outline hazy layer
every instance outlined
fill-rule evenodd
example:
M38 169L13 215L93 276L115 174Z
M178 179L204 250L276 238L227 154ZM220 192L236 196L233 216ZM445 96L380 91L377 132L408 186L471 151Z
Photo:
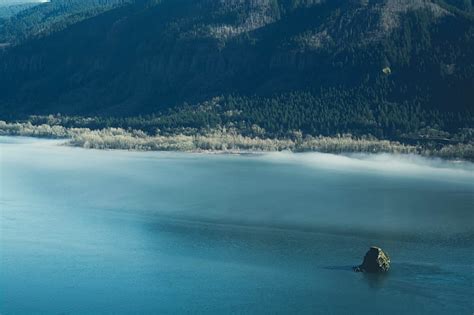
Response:
M61 146L62 141L49 141L26 138L3 138L0 141L8 144L2 145L2 178L2 187L14 194L22 190L35 189L31 196L50 203L63 202L62 197L55 201L54 194L66 190L64 185L68 184L69 197L67 201L97 208L120 208L181 219L215 221L222 223L262 225L283 227L348 229L369 232L389 232L402 231L405 236L423 231L435 235L442 230L445 236L474 232L470 221L473 217L474 166L468 162L454 162L411 156L379 154L375 155L353 155L347 156L316 153L295 154L287 152L240 156L158 152L151 153L87 150ZM42 175L24 183L18 177L18 171L27 176L31 170ZM50 178L46 183L42 183L43 178ZM15 188L14 184L21 185L22 189Z
M0 6L5 6L22 4L33 3L43 3L50 2L50 0L0 0Z
M474 186L472 165L402 156L338 156L323 154L299 154L283 153L241 156L175 153L143 153L120 151L97 151L60 146L62 142L0 137L0 310L1 314L22 313L261 313L342 314L346 313L419 314L468 314L472 312L473 216L473 200ZM360 263L367 248L374 244L383 247L392 257L392 271L388 277L376 278L350 271L353 265Z

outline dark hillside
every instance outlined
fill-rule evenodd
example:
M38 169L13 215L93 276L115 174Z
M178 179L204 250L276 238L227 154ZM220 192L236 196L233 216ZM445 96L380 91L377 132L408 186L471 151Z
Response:
M9 43L13 45L21 43L32 38L42 37L66 28L71 25L119 6L129 4L133 0L51 0L50 2L42 3L27 3L25 4L0 7L0 17L5 18L0 20L0 43Z
M340 115L348 122L355 108L364 108L371 126L388 126L396 131L395 123L402 118L379 115L381 106L414 117L423 112L424 117L441 117L435 124L453 128L470 127L474 96L474 20L469 10L456 3L420 0L322 1L270 0L249 1L227 0L164 0L160 1L139 1L132 5L119 8L73 25L64 30L7 50L0 59L0 76L2 115L8 117L24 114L43 114L56 113L86 115L121 116L156 113L185 102L192 104L222 95L232 95L257 107L263 104L272 120L267 124L275 125L286 120L277 113L298 117L310 117L319 114L322 121L340 121L323 115ZM292 123L290 128L315 131L322 129L300 118L301 123ZM299 97L293 113L283 110L290 94L305 96ZM348 130L342 126L324 127L325 133ZM247 119L260 120L260 112ZM329 113L321 108L338 109ZM244 103L231 106L246 108ZM274 129L284 129L283 125Z

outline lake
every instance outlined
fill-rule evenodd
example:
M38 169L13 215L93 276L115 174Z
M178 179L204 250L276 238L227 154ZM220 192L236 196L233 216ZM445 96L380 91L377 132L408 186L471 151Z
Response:
M223 155L159 152L98 151L61 146L61 141L0 137L0 314L42 313L54 314L101 313L195 313L218 314L234 313L307 314L473 314L474 245L474 167L472 163L434 160L414 156L362 155L340 156L316 153L294 154L285 152L253 155ZM361 263L365 253L371 245L381 246L391 257L392 269L385 277L353 272L351 268Z

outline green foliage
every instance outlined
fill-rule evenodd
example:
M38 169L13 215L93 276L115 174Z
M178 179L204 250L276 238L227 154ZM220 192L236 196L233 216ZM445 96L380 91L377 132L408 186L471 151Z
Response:
M451 120L438 113L424 113L413 108L385 107L373 109L367 108L367 112L355 119L349 115L338 117L337 125L344 131L354 130L357 134L345 133L326 136L309 134L308 131L290 130L278 131L282 123L299 127L304 119L292 119L291 115L282 117L275 109L279 102L290 96L292 100L315 101L314 97L305 93L294 93L271 99L244 99L240 97L222 97L194 106L185 105L158 115L118 118L86 117L57 115L41 116L31 116L27 121L9 122L0 121L0 135L14 135L70 139L68 144L87 148L106 149L198 151L202 150L259 151L274 151L289 150L301 152L314 151L337 153L346 152L366 152L415 153L452 159L474 160L474 128L465 128L450 132L441 129L440 123ZM385 124L397 125L412 132L394 137L389 141L362 132L378 130L383 133L384 127L373 123L382 119ZM273 104L264 110L264 116L270 113L271 119L263 119L270 129L266 130L255 123L259 115L255 102ZM310 115L319 105L309 110L307 106L300 107L293 103L292 114L301 110ZM466 118L460 116L454 119L458 125L466 122ZM248 107L255 112L247 116L244 109ZM435 125L426 125L419 120L427 119ZM360 126L348 126L354 121ZM410 117L409 123L403 121ZM332 120L328 115L325 120ZM349 123L344 128L344 122Z
M22 11L30 8L36 5L37 5L37 3L33 3L17 4L4 5L0 3L0 24L2 20L2 19L6 19L9 18Z
M28 39L43 36L54 33L80 21L97 15L110 9L130 3L133 0L56 0L41 4L29 4L10 6L4 8L0 7L0 18L3 14L6 19L0 19L0 43L8 43L15 44L20 43Z
M472 12L473 7L473 3L472 0L445 0L445 2L446 4L451 5L461 10L468 12Z
M405 103L401 105L388 102L373 93L366 94L355 90L348 90L342 93L338 89L323 90L317 95L306 92L295 92L267 97L250 97L234 96L216 97L211 100L194 105L184 104L155 114L130 117L103 117L85 118L70 116L33 116L28 119L34 124L60 125L69 128L89 128L94 130L106 128L117 128L141 130L152 136L157 133L172 134L185 132L190 135L221 128L235 128L243 136L265 136L273 138L291 138L297 133L314 136L336 136L342 134L350 134L358 137L373 136L379 139L393 139L411 143L427 142L431 141L440 142L466 143L473 140L472 129L474 118L471 111L459 113L423 109L419 104Z

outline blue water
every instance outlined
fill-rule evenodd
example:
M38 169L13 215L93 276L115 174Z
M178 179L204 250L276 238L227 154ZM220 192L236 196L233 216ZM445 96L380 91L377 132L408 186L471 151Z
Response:
M474 216L474 166L469 163L455 163L409 156L371 155L336 156L325 154L302 154L280 153L244 156L173 153L147 153L87 150L62 146L56 141L0 137L0 314L40 313L159 313L382 314L473 314ZM351 271L351 267L360 263L370 245L382 246L392 257L392 270L387 276L377 277Z

